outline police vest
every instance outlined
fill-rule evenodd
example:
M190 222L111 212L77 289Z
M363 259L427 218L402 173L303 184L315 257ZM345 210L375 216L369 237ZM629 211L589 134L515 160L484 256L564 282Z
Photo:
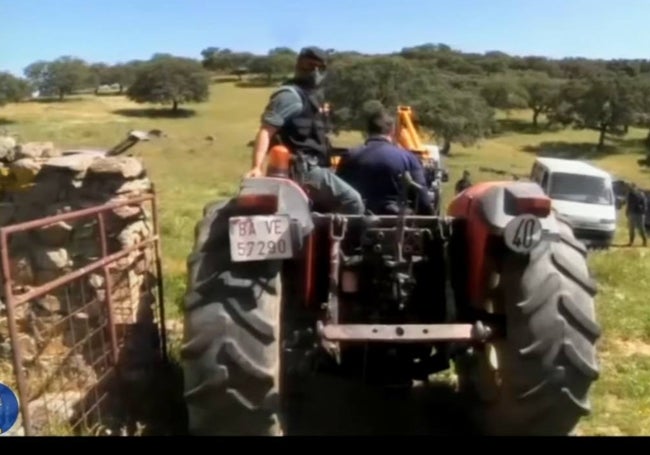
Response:
M302 111L288 120L278 132L279 139L294 153L299 153L316 158L321 166L329 166L329 142L326 135L327 127L327 119L322 111L322 107L315 93L306 90L290 81L282 88L292 90L299 95L302 101Z

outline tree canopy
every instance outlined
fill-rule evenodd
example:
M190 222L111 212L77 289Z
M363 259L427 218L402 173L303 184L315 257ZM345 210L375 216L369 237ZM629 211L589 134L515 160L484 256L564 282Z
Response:
M180 104L191 102L201 102L207 100L209 96L209 76L200 63L193 59L161 55L156 55L148 62L141 65L137 70L133 84L127 89L127 96L132 100L139 103L171 104L173 113L177 111Z
M30 88L29 84L26 80L18 78L7 72L0 72L0 106L10 103L13 103L21 101L30 95Z
M414 106L421 126L443 140L471 143L493 132L496 110L529 109L532 128L559 127L588 128L598 132L598 144L602 146L607 137L625 135L630 126L650 128L650 59L621 59L603 60L580 58L551 59L541 56L512 56L497 50L480 53L462 52L443 43L426 43L383 54L366 54L353 50L326 49L329 56L329 75L326 85L326 95L334 113L335 129L362 128L361 120L368 107L380 105L393 110L399 103ZM102 85L116 86L136 102L170 104L175 111L181 103L207 100L210 73L252 77L262 84L274 85L293 73L297 51L290 48L278 47L261 54L211 45L203 49L197 59L175 57L164 53L155 54L151 59L116 63L88 62L76 57L64 56L52 61L36 61L24 69L30 88L39 90L41 96L56 96L61 99L79 90L97 90ZM14 87L27 90L25 81L18 83L4 75L2 81L0 103L16 99Z
M70 56L64 56L52 61L38 61L30 65L24 70L24 74L39 91L44 95L57 95L61 101L67 95L84 86L90 77L90 72L87 64L84 60Z

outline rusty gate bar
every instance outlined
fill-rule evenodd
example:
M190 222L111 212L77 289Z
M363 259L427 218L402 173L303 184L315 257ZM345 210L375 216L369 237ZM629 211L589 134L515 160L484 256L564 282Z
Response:
M164 297L162 276L161 249L155 192L149 194L129 198L88 208L14 224L0 228L0 244L6 306L9 334L12 344L12 358L20 401L20 406L25 435L32 436L33 430L29 407L28 385L23 370L23 359L21 349L17 340L19 335L15 312L17 307L101 268L104 276L106 297L104 304L107 310L109 335L111 347L111 358L114 368L118 363L119 350L116 330L109 265L127 256L132 252L146 248L153 244L155 248L154 254L160 325L161 358L166 362L167 354L166 329L164 315ZM14 282L11 272L8 236L11 234L49 225L59 222L89 217L93 215L97 218L100 241L101 258L36 287L30 287L27 292L17 295L13 294ZM105 212L123 206L136 204L150 201L152 213L152 234L133 245L123 248L112 254L108 252L106 223L104 216ZM84 419L103 401L104 397L84 413ZM110 373L110 368L101 378ZM98 330L105 330L105 326ZM78 421L74 426L80 425Z
M2 268L4 279L5 298L6 302L5 306L7 312L10 340L12 340L12 355L14 367L20 399L20 407L26 436L30 436L31 423L28 406L26 385L22 365L22 354L20 349L16 349L13 345L18 335L14 311L14 299L9 260L8 243L7 239L8 235L6 228L0 228L0 243L2 264Z
M44 226L61 221L66 221L81 218L124 206L125 205L130 205L142 202L151 202L156 198L152 193L147 195L125 198L117 202L107 203L84 209L81 209L65 213L44 217L29 221L14 224L0 228L0 231L9 234L34 228Z
M22 304L61 286L69 283L77 279L124 257L136 250L141 249L147 245L155 243L155 239L153 235L152 237L130 247L122 249L118 252L112 254L60 277L38 287L34 287L29 291L17 297L12 295L12 302L16 305ZM4 244L2 246L4 250Z
M163 274L162 267L162 250L161 239L159 233L159 223L157 205L157 201L155 197L151 198L152 214L152 220L154 235L154 239L156 247L156 253L154 256L156 270L158 298L160 304L158 305L159 309L161 325L165 334L165 335L161 337L161 346L163 361L168 362L167 352L166 325L164 302L164 290L162 278ZM152 190L155 195L155 187L152 182Z
M114 365L118 365L118 350L117 337L115 327L113 302L112 301L112 286L108 269L107 263L103 263L102 266L106 287L106 303L108 312L109 332L112 355L112 360ZM97 215L100 239L102 259L105 259L108 255L108 249L106 239L106 233L105 222L103 212L98 212Z

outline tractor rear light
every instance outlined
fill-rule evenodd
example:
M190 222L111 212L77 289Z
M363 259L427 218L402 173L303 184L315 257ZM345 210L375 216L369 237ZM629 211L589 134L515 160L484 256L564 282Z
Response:
M506 185L504 193L504 209L506 214L512 216L518 216L527 214L542 218L546 217L551 213L552 207L551 200L542 190L540 186L532 182L517 182Z
M283 145L275 145L270 149L269 153L267 171L267 177L285 178L289 178L289 173L291 158L291 154L288 148Z
M278 200L276 195L270 194L245 194L237 197L236 200L236 205L239 210L248 212L253 211L257 213L263 213L265 214L278 212Z
M515 205L516 215L528 214L543 218L549 215L551 211L551 200L546 197L528 197L524 198L517 198Z

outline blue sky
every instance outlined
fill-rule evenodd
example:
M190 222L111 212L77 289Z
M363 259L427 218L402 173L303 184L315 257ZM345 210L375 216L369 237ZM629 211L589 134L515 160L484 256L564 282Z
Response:
M370 52L387 52L427 42L444 43L465 51L501 50L512 54L543 55L552 57L579 56L598 58L650 58L650 1L645 0L425 0L328 0L323 2L300 0L113 0L109 2L94 0L0 0L0 70L21 74L24 67L38 59L52 59L62 55L74 55L90 61L113 62L149 58L155 51L199 58L201 50L209 46L225 47L262 53L275 46L286 46L297 49L304 45L314 44L329 48Z

